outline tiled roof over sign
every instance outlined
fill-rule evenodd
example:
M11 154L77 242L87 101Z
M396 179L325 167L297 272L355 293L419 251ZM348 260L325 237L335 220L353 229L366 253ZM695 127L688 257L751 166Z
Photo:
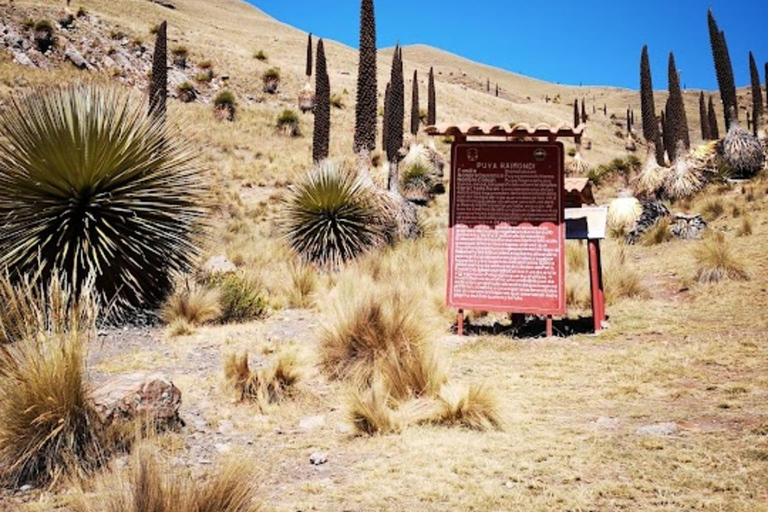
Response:
M468 136L472 137L479 136L524 137L573 137L580 138L586 129L586 125L582 123L576 129L565 123L550 125L546 123L540 123L534 126L524 123L519 123L512 126L508 123L501 124L481 123L465 123L459 124L441 123L427 127L425 131L428 135L437 136Z

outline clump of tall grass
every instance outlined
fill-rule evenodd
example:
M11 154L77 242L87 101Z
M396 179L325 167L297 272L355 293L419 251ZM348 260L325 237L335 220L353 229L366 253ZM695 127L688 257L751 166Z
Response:
M259 369L252 369L249 365L247 352L240 355L231 354L226 357L224 364L224 372L228 385L238 393L240 400L255 401L261 408L266 408L269 404L278 403L292 396L296 390L296 385L302 380L302 369L296 354L287 350L283 350L264 367Z
M288 276L287 293L289 305L293 307L302 308L310 307L313 303L314 297L318 287L318 277L316 269L308 265L299 263L298 265L294 263L288 267Z
M745 263L728 244L723 233L715 233L698 243L694 251L694 256L696 267L696 280L701 283L714 283L724 280L749 280L751 275Z
M203 226L206 186L197 162L198 149L169 125L148 114L145 100L121 89L87 85L56 89L43 89L12 100L0 113L0 217L4 218L0 238L0 268L7 268L11 276L34 275L44 284L56 270L64 283L78 291L84 281L94 275L94 289L104 303L114 300L117 306L147 307L159 304L171 287L173 274L190 270L199 250L197 242Z
M27 339L36 339L40 336L49 335L57 336L69 332L85 332L92 328L96 321L99 311L98 305L93 293L91 281L85 281L79 293L75 293L70 286L64 283L58 273L54 272L49 279L48 285L44 286L28 276L24 276L15 280L11 279L8 273L0 273L0 343L11 343Z
M604 252L605 260L604 282L606 302L610 304L614 303L621 299L628 298L645 298L648 293L647 288L643 282L642 276L633 268L629 260L626 247L622 245L617 245Z
M340 297L331 319L322 330L320 352L321 368L331 379L342 380L357 388L369 387L379 378L394 399L401 400L424 395L435 395L446 380L444 369L437 355L428 320L419 315L423 310L416 301L407 297L400 290L379 288L375 293L371 291Z
M85 477L102 464L109 447L108 437L89 398L86 365L87 341L82 333L69 333L28 339L0 348L0 481L6 485L45 484L67 477Z
M162 319L168 324L173 324L182 320L194 326L202 325L218 320L222 313L220 303L220 294L218 290L187 282L177 288L173 294L167 299L160 311Z
M385 216L380 198L363 179L332 162L326 160L309 173L306 178L292 189L287 199L282 223L288 243L304 262L324 268L336 268L374 248L382 245L385 240Z
M657 222L644 233L642 234L640 244L646 246L650 246L662 244L672 240L673 236L671 229L671 222L669 217L664 217Z
M722 216L725 212L725 206L721 198L716 197L707 199L699 208L699 212L706 221L710 222L715 220Z
M111 512L258 512L262 508L256 500L256 489L251 467L246 463L232 459L226 461L218 469L194 476L186 470L162 463L147 446L135 451L129 467L102 475L97 478L93 487L95 492L91 495L81 490L75 493L68 504L72 512L102 512L107 510Z

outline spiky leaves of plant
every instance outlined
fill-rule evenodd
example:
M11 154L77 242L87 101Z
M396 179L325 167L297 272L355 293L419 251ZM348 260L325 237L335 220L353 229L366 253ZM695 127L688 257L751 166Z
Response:
M434 75L434 69L430 68L429 78L428 93L428 106L427 125L431 126L436 124L436 95ZM766 69L768 72L768 67Z
M317 68L315 77L316 83L316 98L313 143L313 158L314 162L320 162L328 157L330 137L330 86L324 50L324 44L322 39L320 39L317 46L317 57L316 64Z
M305 180L297 185L289 195L283 222L287 241L303 260L323 268L335 268L384 242L384 217L380 201L365 181L330 161L325 161L309 173Z
M150 83L149 100L149 112L160 119L164 119L166 113L167 91L167 23L164 21L158 28L153 58L152 71L152 75Z
M0 236L0 267L7 267L12 275L35 274L45 281L56 270L76 292L91 274L95 275L95 291L102 299L115 300L121 305L142 306L156 304L169 288L173 272L188 270L199 251L195 241L200 232L205 188L191 146L171 133L143 108L140 100L123 91L92 86L80 86L39 92L12 101L0 117L0 214L4 224Z
M751 82L753 105L752 115L754 128L753 133L757 137L758 130L762 129L763 117L763 111L762 90L757 66L752 52L749 52L749 59Z
M354 151L358 153L364 151L371 152L375 149L376 141L377 117L377 89L376 30L373 0L361 0L361 11L357 89L356 121L354 136Z

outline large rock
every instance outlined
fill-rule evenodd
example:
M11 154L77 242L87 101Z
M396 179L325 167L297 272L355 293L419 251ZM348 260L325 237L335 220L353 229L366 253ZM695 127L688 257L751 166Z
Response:
M671 228L671 232L675 237L683 239L700 239L707 228L707 222L699 215L685 215L680 213L674 214L674 221Z
M218 256L214 256L207 260L203 267L205 273L210 276L222 275L236 272L237 268L235 264L230 261L223 254Z
M14 51L13 54L14 60L19 64L23 66L30 67L36 67L35 63L24 53L19 51Z
M83 70L92 68L91 64L88 62L78 50L71 46L67 48L64 54L65 59L69 60L73 65L79 69Z
M178 412L181 405L181 392L168 378L161 374L134 373L114 377L93 390L91 396L97 412L101 420L106 424L110 424L117 420L131 420L139 418L153 419L159 423L173 424L179 419Z

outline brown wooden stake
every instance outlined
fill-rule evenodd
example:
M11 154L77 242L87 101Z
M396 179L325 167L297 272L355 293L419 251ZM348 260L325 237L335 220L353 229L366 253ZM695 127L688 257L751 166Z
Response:
M458 336L463 336L464 334L464 311L460 309L458 312L457 330Z
M549 340L553 337L553 319L552 315L547 315L546 320L546 335Z
M601 258L601 254L599 240L588 240L589 252L590 283L594 326L595 333L599 333L602 329L605 318L605 302L602 273Z

